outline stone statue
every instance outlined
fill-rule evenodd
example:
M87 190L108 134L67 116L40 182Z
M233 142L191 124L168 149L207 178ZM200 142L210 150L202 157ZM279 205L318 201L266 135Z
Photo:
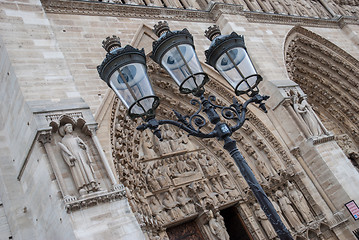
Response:
M223 218L221 219L217 217L218 218L215 218L212 211L209 211L209 215L210 219L208 224L210 231L215 237L215 239L222 240L229 240L229 236L226 230L224 223Z
M269 239L274 239L277 235L275 231L270 222L258 203L255 203L254 205L255 215L266 233Z
M292 205L293 203L284 195L282 191L278 190L277 192L276 190L276 195L278 198L279 205L283 212L285 216L288 220L291 226L297 231L303 228L304 227L297 214L293 208Z
M289 197L291 200L295 205L302 215L304 219L307 223L313 222L314 221L314 217L308 205L306 200L303 195L293 184L289 182L288 185L288 193Z
M293 107L295 111L304 121L308 127L311 132L313 136L319 136L323 134L323 128L326 135L328 133L314 112L309 104L304 97L299 97L297 93L292 94Z
M153 196L150 198L150 202L149 202L152 213L156 220L161 224L168 223L170 220L169 216L167 214L164 210L164 208L159 202L155 196Z
M165 192L164 195L164 197L162 203L168 214L171 216L172 220L175 220L184 216L183 212L178 208L179 203L173 199L169 192Z
M73 135L73 125L69 123L64 125L63 129L65 134L61 141L58 144L61 150L62 157L69 167L77 189L80 195L82 196L86 194L100 190L98 183L95 179L94 172L92 168L91 163L92 163L90 154L88 150L88 147L82 139Z
M191 202L192 200L191 198L187 197L182 189L181 188L177 190L177 195L176 199L181 206L183 206L184 212L187 214L185 215L190 215L190 214L195 212L195 207L193 203Z
M279 206L277 202L272 200L271 196L270 198L269 196L268 198L271 202L272 203L274 208L279 216L283 223L286 227L289 231L290 229L290 227L288 223L284 217L282 211Z

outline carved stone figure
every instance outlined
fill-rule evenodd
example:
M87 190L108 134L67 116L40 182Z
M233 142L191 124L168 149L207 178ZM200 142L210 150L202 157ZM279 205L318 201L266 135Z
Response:
M91 165L92 162L88 147L82 139L73 135L73 128L72 124L67 123L63 127L65 135L62 139L58 144L61 150L61 153L65 162L67 163L69 167L77 189L81 196L89 193L97 191L100 189L98 183L95 179L94 172Z
M164 195L162 203L164 207L165 210L166 208L166 212L171 216L172 220L175 220L180 218L184 216L183 212L178 208L179 203L173 199L169 192L165 192Z
M149 133L146 129L144 132L144 135L142 141L140 142L140 146L139 153L140 159L150 159L156 156L156 154L154 150L154 144L152 140L153 134Z
M274 208L281 219L283 223L286 227L289 231L290 230L290 226L284 217L282 211L279 206L277 202L272 200L272 198L270 197L267 198L272 202Z
M240 194L239 193L238 191L233 184L231 184L227 175L223 175L221 176L220 177L220 178L222 182L222 184L225 190L229 190L228 192L228 196L231 198L238 198Z
M215 218L212 211L209 212L209 217L210 219L208 223L208 224L210 231L216 239L221 240L229 240L229 236L226 230L224 223L225 222L221 220L224 219Z
M260 6L256 0L248 0L253 7L253 11L262 12L262 10Z
M176 199L182 207L183 208L186 215L190 215L190 214L195 212L195 207L193 203L192 202L191 203L192 199L187 197L182 189L181 188L177 190L177 195Z
M288 194L291 200L295 205L302 215L304 219L307 223L313 222L314 221L314 217L308 205L306 200L303 195L293 184L289 182L288 185Z
M304 227L303 225L292 206L293 203L284 195L282 191L278 190L277 192L276 190L276 195L278 198L279 205L285 216L288 220L291 226L297 231L303 228Z
M277 235L275 231L270 222L258 203L255 203L254 205L255 215L266 233L269 239L274 239Z
M161 224L168 223L170 220L169 216L167 214L164 210L164 207L159 203L158 199L154 196L153 195L150 199L150 202L149 202L151 210L152 210L153 217Z
M323 129L325 129L321 122L320 121L304 97L299 97L297 93L292 94L293 107L296 112L298 116L302 118L308 127L311 132L313 136L319 136L323 134ZM325 131L325 133L328 134L326 130Z

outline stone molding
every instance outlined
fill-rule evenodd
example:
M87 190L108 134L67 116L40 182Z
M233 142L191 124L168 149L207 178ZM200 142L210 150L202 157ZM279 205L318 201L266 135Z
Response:
M217 2L209 5L207 10L199 10L183 9L159 7L152 6L134 5L87 1L71 0L73 1L63 0L41 0L43 6L46 12L50 13L63 14L95 15L100 16L128 17L139 18L145 18L156 19L160 18L166 20L172 20L202 22L216 22L222 14L238 15L239 14L244 16L251 22L261 22L277 24L313 26L318 27L341 28L347 24L359 24L357 17L345 16L336 16L330 19L288 15L253 11L244 11L242 5L226 4Z
M118 190L110 192L98 193L97 194L93 196L89 196L85 198L76 200L72 199L64 199L65 203L65 208L68 214L69 213L85 208L97 205L103 203L121 200L126 198L126 191L125 189L122 185Z

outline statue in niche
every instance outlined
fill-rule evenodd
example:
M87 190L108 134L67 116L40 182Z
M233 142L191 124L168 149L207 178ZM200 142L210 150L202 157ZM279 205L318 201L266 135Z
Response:
M256 166L257 169L264 178L268 181L271 176L273 176L266 164L261 158L258 158L258 156L255 152L252 156L254 158Z
M292 183L288 182L288 193L289 197L294 204L300 212L306 223L310 223L314 221L314 217L308 205L306 200L303 195Z
M239 193L237 189L235 188L234 184L231 183L228 177L228 175L224 175L220 176L221 181L223 186L225 190L228 190L228 195L231 199L236 198L238 198L240 194Z
M69 167L77 189L81 196L90 193L100 190L99 184L95 178L94 171L91 165L92 162L88 147L82 139L73 135L73 125L69 123L64 125L63 129L65 134L61 141L58 144L61 150L62 157Z
M216 219L214 216L212 211L209 211L209 215L210 221L209 219L208 226L210 231L216 239L221 240L229 240L229 236L226 230L226 228L224 224L223 217L222 219L217 216Z
M269 239L274 239L277 235L275 231L270 222L258 203L255 203L254 206L255 215L258 220L266 233Z
M183 208L186 215L189 215L195 212L195 207L193 203L192 204L192 199L187 197L182 189L181 188L177 190L176 199L178 202Z
M288 223L284 217L282 211L279 206L277 202L272 200L271 196L270 198L269 196L268 198L271 202L278 215L281 219L283 223L289 231L290 229L290 227Z
M273 0L273 8L274 8L276 13L281 14L287 14L287 11L285 9L281 0Z
M182 217L184 217L184 213L182 212L178 206L180 205L178 202L173 199L169 192L165 192L163 198L162 205L163 203L164 208L168 214L172 219L170 220L176 220Z
M291 226L297 231L301 230L304 227L297 214L292 206L293 204L283 193L282 191L278 190L276 191L276 195L278 199L279 205L286 218L287 218Z
M293 107L298 116L302 118L311 132L312 136L319 136L323 134L329 135L329 134L316 115L309 104L306 100L305 97L299 96L299 94L294 92L291 90L292 101Z

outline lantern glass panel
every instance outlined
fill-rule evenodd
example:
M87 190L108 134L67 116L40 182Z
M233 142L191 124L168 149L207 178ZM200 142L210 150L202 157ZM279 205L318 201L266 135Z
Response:
M202 68L192 45L186 44L181 44L176 46L175 46L166 52L163 56L161 60L161 64L167 71L179 86L183 83L183 87L192 90L198 88L202 83L204 79L204 75L198 73L203 73ZM184 84L183 82L186 80Z
M147 97L155 95L147 75L146 72L146 68L143 64L137 63L131 63L133 64L128 64L120 68L113 73L110 78L110 85L117 95L128 109L137 101L137 104L132 107L131 111L132 114L144 114L152 108L155 99L150 97L151 98L145 98Z
M232 86L234 88L240 91L246 91L250 88L254 87L257 83L257 76L250 76L257 74L257 73L245 49L240 47L236 47L238 48L233 48L227 51L221 55L218 59L216 63L216 68L219 72ZM242 81L248 77L250 77L246 81ZM238 83L240 85L237 87Z

